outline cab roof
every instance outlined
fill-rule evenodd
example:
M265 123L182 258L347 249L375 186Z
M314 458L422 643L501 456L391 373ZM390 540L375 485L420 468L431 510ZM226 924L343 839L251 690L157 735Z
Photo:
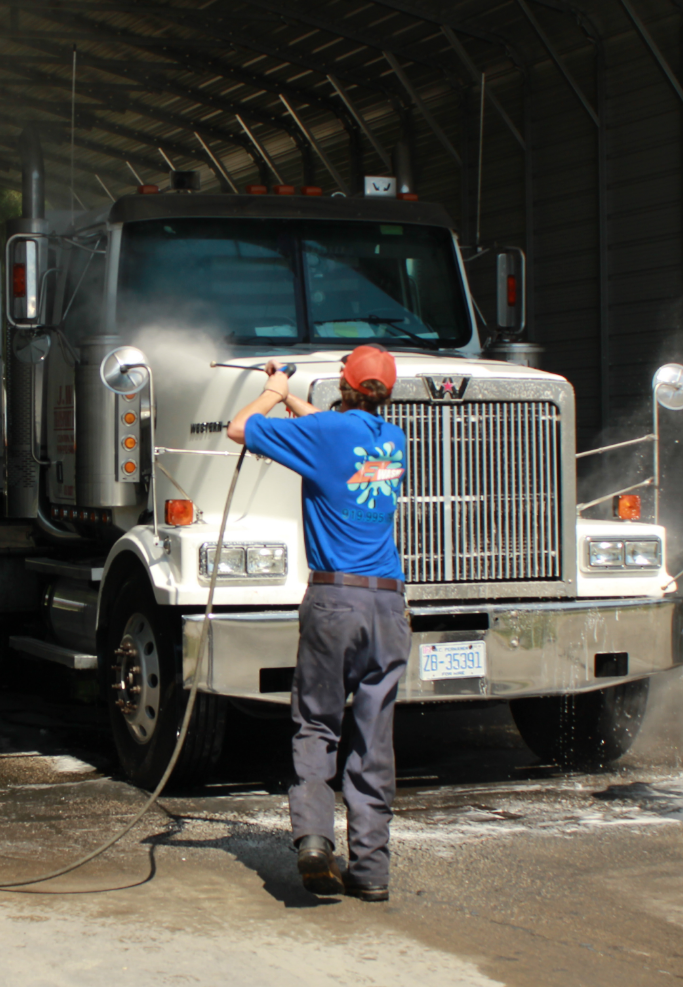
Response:
M182 217L238 218L242 217L284 219L359 220L453 228L455 223L440 204L425 202L415 202L385 198L326 196L241 195L189 193L153 193L127 195L120 198L111 206L108 219L113 224Z

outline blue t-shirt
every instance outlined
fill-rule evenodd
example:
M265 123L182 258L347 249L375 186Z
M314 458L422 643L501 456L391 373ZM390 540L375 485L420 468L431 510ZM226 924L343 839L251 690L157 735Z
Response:
M399 489L405 473L405 435L400 428L375 415L355 409L343 413L323 412L294 419L271 419L259 414L251 416L246 423L245 434L247 448L289 468L302 476L304 534L308 564L311 569L400 579L404 578L393 534L393 523Z

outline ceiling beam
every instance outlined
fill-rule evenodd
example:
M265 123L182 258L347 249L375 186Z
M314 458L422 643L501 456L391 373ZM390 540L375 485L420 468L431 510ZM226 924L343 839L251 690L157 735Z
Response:
M130 184L125 179L125 169L116 170L106 163L97 165L97 173L120 186ZM47 148L43 147L43 153L46 160L54 162L57 166L63 166L68 173L70 169L71 161L70 156L61 154ZM20 156L18 146L19 132L14 137L6 136L0 136L0 145L6 148L13 153L13 159L15 163L15 167L19 167ZM74 160L74 169L86 176L93 176L94 172L90 165L79 163L77 156ZM20 128L21 124L8 117L3 121L3 115L0 113L0 123L7 122ZM98 188L93 180L92 189Z
M20 106L11 93L9 99L3 97L8 95L0 85L0 120L7 119L21 129L27 122L26 107L50 113L67 121L64 125L55 125L53 121L33 118L32 122L38 127L39 132L47 135L44 139L64 143L71 139L67 134L67 127L71 119L71 103L56 103L25 96ZM105 143L87 138L76 132L74 139L75 145L104 156L117 159L123 162L130 161L139 167L148 169L155 173L160 171L157 147L160 142L151 138L146 138L145 143L154 148L157 153L154 157L149 157L134 150L121 149ZM182 150L185 156L198 158L198 154L192 154ZM99 129L104 129L96 121L95 126ZM139 143L137 135L132 138ZM118 137L122 135L114 131Z
M204 124L199 120L193 120L182 114L174 114L149 106L140 100L129 100L123 109L119 106L110 104L104 96L98 96L98 101L103 107L111 112L130 111L176 128L185 129L190 133L198 132L207 140L237 145L246 151L254 160L255 154L251 144L245 136ZM76 111L78 119L100 129L109 129L113 126L117 128L114 132L126 137L157 147L161 145L185 156L197 157L196 152L186 149L175 141L159 136L141 140L142 133L93 115L100 106L85 106L77 104ZM71 91L71 82L65 78L56 77L30 69L23 70L15 68L14 72L25 77L31 84L46 85ZM216 177L223 178L218 171ZM0 84L7 80L0 80Z
M414 45L409 46L392 43L389 37L364 30L352 30L345 26L345 22L340 17L333 21L307 12L302 12L299 7L279 0L248 0L252 4L266 10L279 12L288 20L308 25L317 29L382 53L386 51L402 57L431 70L438 69L451 81L452 73L449 65L430 55L426 55ZM226 2L220 2L220 10L226 9Z
M232 115L237 111L254 121L280 129L284 129L293 136L297 136L296 128L284 118L257 108L251 104L212 94L200 88L179 83L167 78L163 73L150 71L146 64L100 58L86 52L78 51L78 68L87 67L128 80L135 80L133 90L144 92L154 91L167 93L206 107L212 110L218 109ZM36 49L54 56L55 62L64 68L69 64L72 56L72 48L43 44L31 45ZM13 68L15 64L26 66L28 60L22 55L3 56L0 62L0 68L5 67ZM109 81L93 83L78 77L76 89L80 92L101 86L114 88ZM43 67L45 63L42 56L29 56L30 62L38 61ZM117 91L126 92L126 84L115 84Z
M303 53L294 51L291 46L269 42L262 34L257 36L236 30L224 23L228 18L222 15L217 18L204 15L195 8L173 8L162 4L146 3L140 12L146 17L155 16L180 25L195 32L205 30L215 41L210 42L213 47L224 47L226 43L275 58L281 61L316 73L325 78L330 66L328 60L315 58ZM67 24L71 32L88 32L90 40L101 40L105 38L112 43L144 48L149 46L147 36L119 30L106 23L78 14L59 14L50 9L41 11L41 18L60 25ZM341 68L335 73L347 81L374 91L385 88L385 84L380 80ZM163 41L163 55L172 57L192 46L192 39L171 38L157 39ZM338 105L327 96L324 100L335 115L340 115ZM12 0L0 0L0 6L12 6ZM64 40L70 40L71 36L64 35Z
M439 27L446 25L458 33L484 42L488 44L502 49L513 64L522 71L526 73L526 66L522 57L515 47L506 39L499 35L476 27L470 23L463 24L454 17L441 13L432 14L424 8L406 0L371 0L375 5L399 11L418 20L435 25Z

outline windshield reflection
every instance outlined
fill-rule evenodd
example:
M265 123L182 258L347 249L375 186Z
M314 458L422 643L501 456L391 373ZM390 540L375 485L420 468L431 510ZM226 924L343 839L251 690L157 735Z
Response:
M325 222L260 219L182 219L135 222L124 226L119 274L118 321L122 331L137 331L151 322L177 328L194 327L215 339L233 345L269 344L280 348L308 342L337 347L356 341L381 340L393 347L458 348L470 341L470 326L449 230L435 227L339 221Z

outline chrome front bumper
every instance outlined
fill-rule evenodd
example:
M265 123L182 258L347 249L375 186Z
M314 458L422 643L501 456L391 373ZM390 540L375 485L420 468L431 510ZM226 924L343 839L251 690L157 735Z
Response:
M592 690L666 670L681 662L681 601L669 598L663 600L633 599L454 606L412 606L413 639L407 672L400 685L398 702L426 702L492 698L509 699L522 696L572 693ZM288 703L287 670L295 667L298 637L298 615L296 611L271 612L222 614L211 617L208 652L203 664L200 690L235 697ZM419 678L419 645L424 644L482 639L486 644L488 671L486 678L424 681ZM186 689L192 683L203 616L193 615L183 617L183 676ZM596 655L628 655L626 674L606 676L598 658L596 676Z

